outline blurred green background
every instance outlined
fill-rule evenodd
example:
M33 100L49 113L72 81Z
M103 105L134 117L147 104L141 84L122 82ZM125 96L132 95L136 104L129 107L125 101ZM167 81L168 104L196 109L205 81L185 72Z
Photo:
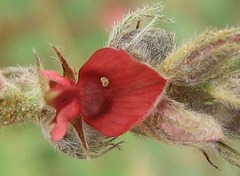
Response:
M122 146L122 151L115 150L108 153L99 158L90 161L73 159L67 156L59 155L45 140L42 136L40 128L32 124L23 124L4 127L0 128L0 176L73 176L77 175L86 176L223 176L227 175L232 176L240 176L240 169L234 167L220 159L210 156L213 160L221 169L221 171L215 170L205 159L200 152L188 147L168 145L148 139L139 139L130 134L123 135L122 139L126 141ZM32 53L32 47L36 48L43 61L46 68L56 68L57 62L49 56L54 56L49 46L50 42L60 47L69 61L77 70L95 50L102 47L105 43L114 20L121 18L121 15L131 9L133 10L140 6L150 3L160 2L156 0L94 0L0 0L0 68L4 67L21 65L22 66L34 65L34 57ZM228 0L163 0L165 7L165 13L170 17L174 17L176 22L172 24L162 24L161 26L168 30L176 32L178 46L190 40L195 36L203 31L208 27L224 28L228 26L238 26L240 17L240 0Z

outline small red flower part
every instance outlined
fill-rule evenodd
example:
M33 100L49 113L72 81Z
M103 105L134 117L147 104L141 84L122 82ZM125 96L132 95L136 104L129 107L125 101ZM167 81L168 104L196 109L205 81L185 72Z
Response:
M51 135L53 141L60 141L66 132L69 122L75 118L82 118L88 125L97 130L104 135L111 137L118 136L129 130L142 121L153 107L154 105L161 95L167 81L158 74L155 70L131 57L126 51L109 48L102 48L95 52L79 71L79 77L77 82L66 77L61 76L55 72L51 71L42 71L43 75L56 83L46 94L46 102L57 110L57 114L53 121L54 126Z

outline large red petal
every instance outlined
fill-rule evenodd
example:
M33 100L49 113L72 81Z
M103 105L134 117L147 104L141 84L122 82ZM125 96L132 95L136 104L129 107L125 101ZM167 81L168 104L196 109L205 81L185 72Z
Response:
M148 66L133 59L129 54L122 50L117 50L109 48L104 48L95 52L85 65L80 69L79 76L78 87L81 94L80 98L81 112L84 119L88 124L102 133L107 136L117 136L129 130L144 119L162 93L166 83L166 80L160 76L157 72ZM105 80L106 82L101 82Z

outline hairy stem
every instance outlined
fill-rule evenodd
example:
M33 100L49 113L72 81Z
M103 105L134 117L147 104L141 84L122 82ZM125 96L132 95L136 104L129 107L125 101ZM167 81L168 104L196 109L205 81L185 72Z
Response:
M31 121L37 123L41 121L45 121L53 116L54 111L45 106L41 102L41 92L40 87L38 82L38 78L36 68L32 67L24 68L12 68L14 67L0 70L0 126L14 123L19 122Z

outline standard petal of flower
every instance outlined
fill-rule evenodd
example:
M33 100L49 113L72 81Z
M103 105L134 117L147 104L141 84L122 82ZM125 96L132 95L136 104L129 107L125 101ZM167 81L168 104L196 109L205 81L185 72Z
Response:
M73 118L78 116L80 112L80 108L79 105L77 101L74 101L68 105L62 109L62 110L57 113L57 115L54 120L53 123L54 126L51 132L51 137L54 142L57 142L61 140L65 134L67 130L68 126L68 122Z
M165 86L166 80L150 67L135 60L128 54L125 51L108 48L103 48L94 53L92 57L88 61L81 69L79 73L80 79L79 77L78 88L81 93L80 99L82 111L81 112L84 120L91 126L107 136L118 136L134 127L137 124L142 121L152 108L161 95Z

